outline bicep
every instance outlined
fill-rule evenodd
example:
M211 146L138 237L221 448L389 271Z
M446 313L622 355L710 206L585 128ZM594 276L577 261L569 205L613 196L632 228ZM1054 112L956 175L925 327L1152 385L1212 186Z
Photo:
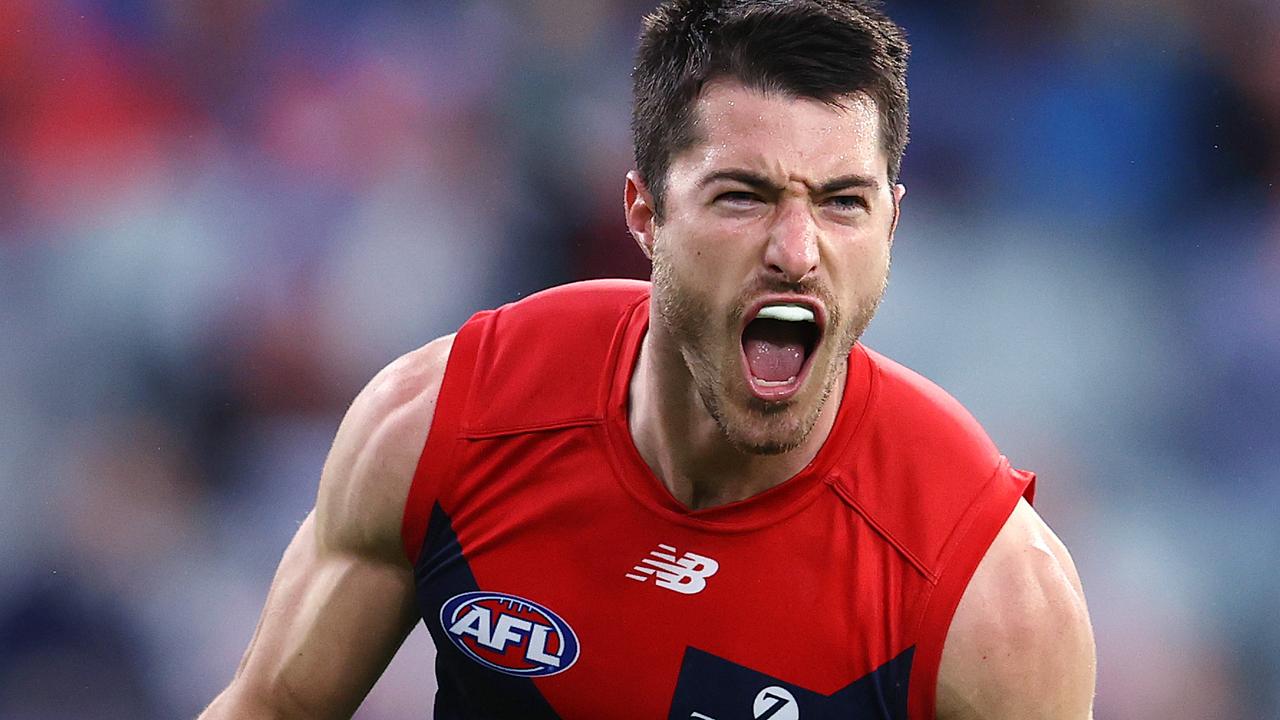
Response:
M944 647L939 675L938 716L950 720L991 720L1041 718L1048 720L1086 720L1090 718L1095 678L1095 648L1088 613L1078 575L1067 551L1030 506L1021 501L974 574L953 619Z
M270 589L258 627L231 686L211 707L206 718L250 716L256 710L274 717L350 717L412 627L415 617L412 574L407 565L327 547L317 535L314 513L307 517L285 552Z
M341 424L323 471L315 510L306 519L285 552L274 579L257 629L231 685L210 707L204 718L285 717L350 717L412 627L416 612L413 572L401 549L400 526L406 495L430 422L451 340L450 335L396 361L376 377L358 396Z

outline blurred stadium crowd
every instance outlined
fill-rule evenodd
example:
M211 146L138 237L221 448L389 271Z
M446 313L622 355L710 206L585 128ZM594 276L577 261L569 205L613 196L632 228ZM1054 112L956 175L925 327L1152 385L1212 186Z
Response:
M622 176L630 166L628 72L640 16L654 4L637 0L418 1L256 0L0 0L0 594L0 718L190 718L227 682L251 634L278 556L312 503L318 473L340 415L366 379L393 357L453 329L472 312L575 277L647 274L621 220ZM1016 463L1040 472L1039 508L1075 553L1092 607L1099 647L1099 719L1280 718L1280 271L1280 5L1274 0L889 0L889 11L910 31L913 140L903 168L908 191L890 292L867 342L937 380L967 404ZM357 717L384 720L430 717L430 641L418 630Z

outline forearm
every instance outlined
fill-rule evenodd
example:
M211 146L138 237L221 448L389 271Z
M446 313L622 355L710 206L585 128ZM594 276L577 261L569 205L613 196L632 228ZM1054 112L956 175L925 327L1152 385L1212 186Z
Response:
M199 716L196 720L286 720L309 717L300 708L290 707L279 699L272 699L268 693L252 690L239 681L233 681Z
M315 536L316 522L313 515L305 521L284 556L268 596L261 620L233 680L201 716L201 720L227 718L324 720L350 718L411 627L415 616L410 572L399 565L360 557L353 553L323 549Z
M329 720L348 719L353 715L362 694L357 697L334 696L330 691L339 683L325 683L326 687L295 687L289 683L289 673L280 673L269 679L259 669L247 671L243 664L232 681L214 700L196 720Z

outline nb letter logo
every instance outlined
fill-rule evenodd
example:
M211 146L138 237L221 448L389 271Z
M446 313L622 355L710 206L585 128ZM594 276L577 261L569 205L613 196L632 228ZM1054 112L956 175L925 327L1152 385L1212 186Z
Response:
M680 556L676 557L677 549L668 545L660 544L657 550L651 551L648 556L640 561L625 577L641 582L653 577L658 586L683 594L690 595L698 593L706 587L707 580L719 570L718 561L689 551Z

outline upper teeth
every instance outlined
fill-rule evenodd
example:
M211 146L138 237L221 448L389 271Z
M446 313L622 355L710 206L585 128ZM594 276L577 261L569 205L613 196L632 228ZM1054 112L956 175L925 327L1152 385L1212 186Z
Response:
M814 311L804 306L792 304L776 304L766 306L760 310L756 317L760 319L770 319L793 322L815 322Z

